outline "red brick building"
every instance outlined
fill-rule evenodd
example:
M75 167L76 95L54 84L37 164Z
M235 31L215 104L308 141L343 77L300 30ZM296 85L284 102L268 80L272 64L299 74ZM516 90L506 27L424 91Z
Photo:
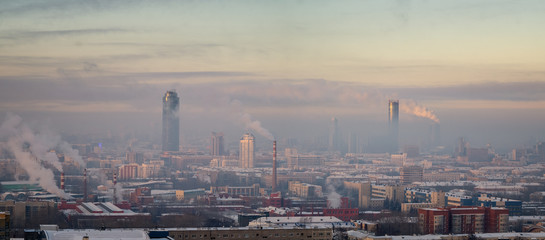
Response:
M418 209L418 213L419 225L421 234L449 234L449 219L450 221L449 213L449 209L439 208L424 208Z
M419 226L422 234L463 234L484 233L507 232L508 228L508 209L495 207L491 208L483 207L451 207L447 208L423 208L418 210L419 218Z
M509 213L508 209L504 208L492 207L488 208L486 208L485 213L485 218L487 219L486 223L485 228L488 232L508 232Z

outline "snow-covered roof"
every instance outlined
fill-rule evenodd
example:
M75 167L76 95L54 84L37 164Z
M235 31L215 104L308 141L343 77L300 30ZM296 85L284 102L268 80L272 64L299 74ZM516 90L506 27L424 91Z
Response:
M67 230L55 231L45 230L44 232L47 240L81 240L87 235L89 239L102 240L149 240L149 236L145 231L141 230L132 230L114 229L108 230Z

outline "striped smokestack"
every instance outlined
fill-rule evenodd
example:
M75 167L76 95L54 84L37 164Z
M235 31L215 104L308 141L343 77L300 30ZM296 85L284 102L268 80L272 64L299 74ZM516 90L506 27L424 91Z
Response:
M84 175L83 184L84 192L83 201L86 202L87 200L87 169L84 169Z
M65 189L65 177L64 172L61 172L60 181L60 187L63 192Z
M117 180L117 175L118 174L114 173L113 178L113 189L114 193L113 198L113 203L116 204L117 202L117 186L116 188Z
M276 155L277 157L276 148L276 140L274 140L273 143L273 161L272 186L272 192L276 192L277 184L277 172Z

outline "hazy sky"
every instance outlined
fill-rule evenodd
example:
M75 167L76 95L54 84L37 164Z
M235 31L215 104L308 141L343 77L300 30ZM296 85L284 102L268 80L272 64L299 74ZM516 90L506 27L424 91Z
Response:
M545 139L545 1L458 1L156 1L18 1L0 0L0 112L17 112L39 122L43 118L61 131L120 129L154 132L160 122L161 97L167 89L176 88L181 98L181 129L186 137L207 136L211 130L225 131L233 125L232 112L248 112L278 135L320 134L319 128L326 136L328 120L335 115L344 131L370 135L373 129L382 129L386 120L387 98L400 98L402 103L417 103L435 112L441 121L445 142L450 144L456 137L465 136L479 145L487 143L522 145L533 139ZM423 130L432 121L402 113L401 124L415 132L400 130L407 140L421 137L413 127ZM240 126L230 138L235 139L244 132Z

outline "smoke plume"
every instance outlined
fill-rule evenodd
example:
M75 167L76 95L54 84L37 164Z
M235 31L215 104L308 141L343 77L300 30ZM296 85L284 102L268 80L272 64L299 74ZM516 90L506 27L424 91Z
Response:
M334 186L332 185L328 185L328 195L327 199L329 203L330 206L328 207L333 208L340 208L341 206L341 195L336 192Z
M60 197L67 198L71 197L62 190L58 188L54 179L54 174L52 170L49 166L54 168L59 171L62 171L62 165L56 154L53 150L57 149L64 152L67 156L72 156L74 160L79 161L79 163L84 163L76 150L69 151L67 148L71 148L69 144L61 140L59 136L52 134L47 131L36 133L23 122L22 118L14 114L8 113L5 120L0 127L0 138L7 138L7 144L4 148L12 153L15 157L17 162L27 173L31 181L37 181L42 188L51 193L55 194Z
M274 141L274 137L270 131L269 131L263 127L262 126L260 121L254 120L253 120L251 115L247 113L244 113L241 117L242 122L244 123L245 127L254 131L263 136L269 140Z
M270 131L263 127L260 121L254 120L252 116L244 111L241 103L237 99L230 102L231 115L233 115L233 121L242 123L246 129L251 130L272 141L276 140L274 136Z
M433 111L425 107L418 104L413 100L407 99L400 101L400 110L406 113L414 115L420 117L432 120L436 123L439 123L439 119Z

